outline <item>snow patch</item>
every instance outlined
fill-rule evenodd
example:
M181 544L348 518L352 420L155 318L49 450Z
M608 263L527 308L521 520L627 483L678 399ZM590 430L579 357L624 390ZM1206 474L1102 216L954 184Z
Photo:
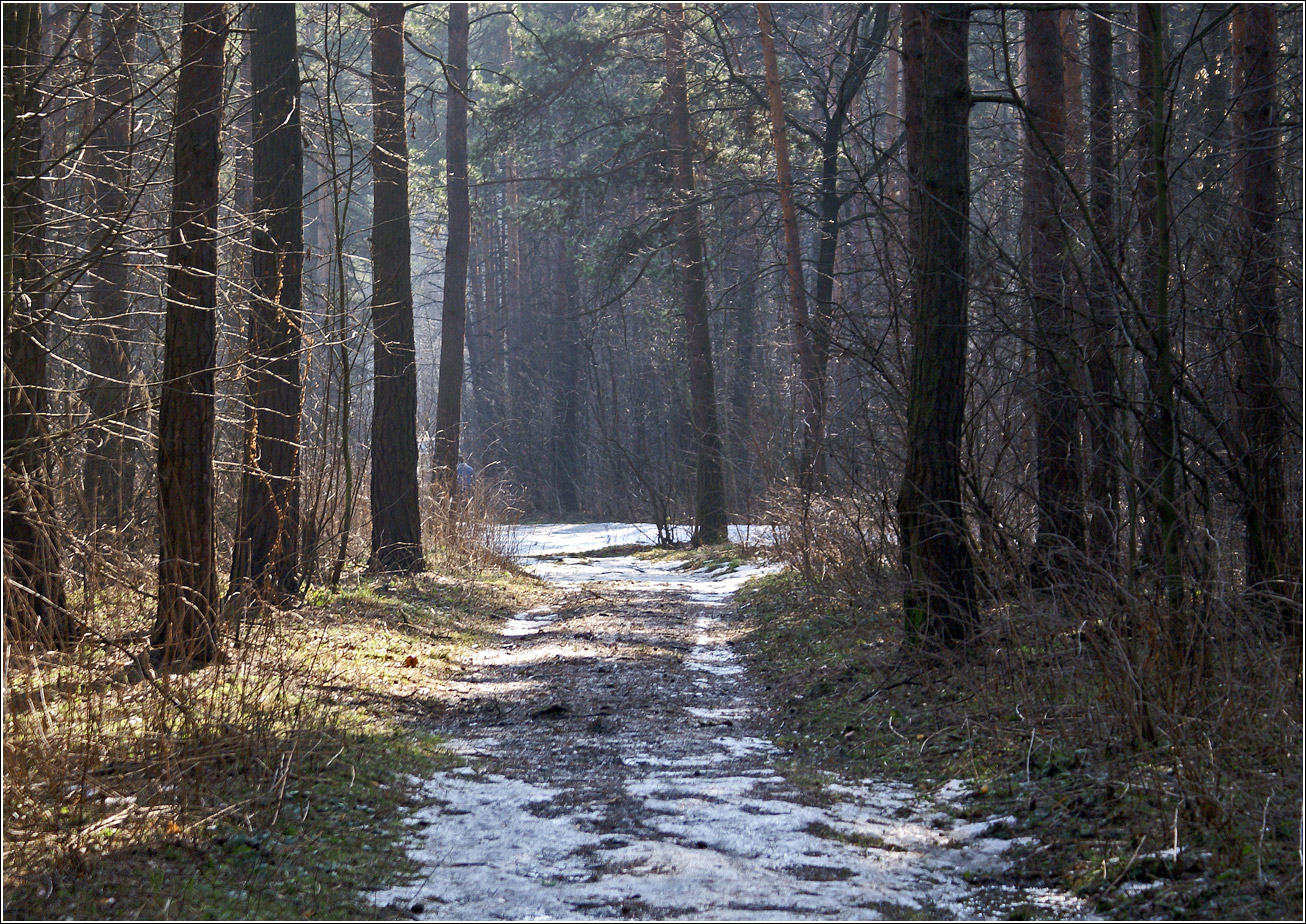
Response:
M519 558L570 555L593 551L611 546L632 544L655 545L658 537L657 527L650 523L635 524L609 522L578 524L549 524L511 527L508 531L507 546L509 553ZM729 538L734 543L755 544L766 541L774 532L774 527L760 525L741 524L729 526ZM693 530L687 526L675 526L672 531L676 541L688 541Z
M522 637L538 632L558 619L557 614L546 608L537 608L516 615L505 622L499 634L510 637Z
M967 780L953 779L944 784L935 794L936 798L946 803L955 803L971 795L974 787Z
M764 566L684 572L675 562L649 563L630 556L589 560L579 554L605 546L654 540L653 526L610 523L519 528L513 550L536 575L565 585L617 580L643 586L645 593L676 596L699 608L693 626L693 645L682 665L695 676L680 692L697 700L638 733L545 739L556 756L603 751L602 775L583 771L545 785L465 767L437 774L423 786L430 803L412 813L413 855L423 872L409 884L372 894L374 902L423 919L608 919L624 917L778 920L813 917L865 918L883 916L1005 917L1013 908L1030 905L1063 918L1085 911L1074 897L1049 891L971 886L968 873L1003 871L1011 841L985 836L1007 817L960 824L935 807L964 797L970 788L962 781L949 781L929 800L901 782L829 780L830 805L811 805L770 766L779 750L770 741L740 733L715 734L747 719L751 705L741 680L743 668L724 636L727 623L715 613L749 577L776 569ZM588 649L559 633L537 639L560 615L540 608L515 615L502 627L503 645L475 653L468 668L522 666L556 657L588 657ZM446 746L470 757L506 757L523 746L513 735L540 735L524 724L509 732L468 721L464 734ZM453 688L518 702L532 681L487 682L470 671Z
M781 776L681 771L632 776L624 789L646 812L639 836L606 837L592 830L605 806L584 804L559 812L558 807L571 804L562 789L489 774L473 778L453 772L440 774L426 785L426 795L439 802L418 811L413 824L426 824L413 855L425 869L417 882L376 893L373 900L430 919L519 918L609 919L623 903L637 902L660 917L683 915L706 920L742 917L866 916L867 909L898 908L964 917L994 911L974 904L979 892L965 881L965 873L1002 870L1007 842L980 838L958 844L958 830L942 833L924 822L923 806L892 783L879 790L841 784L861 798L827 807L801 804L758 788L783 782ZM1033 903L1069 916L1083 911L1079 904L1057 893L1024 891L1008 895L1008 903ZM890 822L866 816L866 807L907 807L912 817ZM750 740L721 738L714 745Z

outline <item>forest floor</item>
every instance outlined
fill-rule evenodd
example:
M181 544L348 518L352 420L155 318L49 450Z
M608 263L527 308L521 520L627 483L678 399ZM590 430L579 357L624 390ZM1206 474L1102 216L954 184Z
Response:
M539 581L494 563L478 568L433 560L439 572L391 578L348 573L336 591L314 586L296 607L245 615L239 627L224 625L225 653L221 661L190 672L142 675L123 661L141 641L91 640L74 650L6 664L5 682L3 919L7 920L108 919L353 920L388 916L361 894L414 869L403 851L404 813L420 804L409 780L458 763L426 727L438 703L433 696L474 646L490 639L506 618L550 594ZM124 596L100 601L97 616L112 623L125 640L143 638L152 617L150 601Z
M565 591L561 601L518 614L472 651L459 673L442 687L430 720L468 765L437 772L422 784L427 806L409 815L415 839L409 855L421 868L411 881L372 896L395 912L423 919L645 918L750 919L1081 916L1087 908L1073 896L1005 877L1014 846L1010 816L958 817L970 787L956 779L927 787L886 779L846 780L827 772L798 773L772 741L766 689L748 674L735 648L750 627L728 601L746 579L767 571L720 553L687 563L665 554L578 555L589 544L630 540L610 530L597 541L587 527L528 529L520 538L531 570Z
M116 644L8 665L5 678L4 919L717 918L1295 918L1301 903L1300 786L1266 771L1263 752L1233 741L1248 766L1219 790L1225 814L1210 826L1191 816L1165 756L1117 749L1055 703L1082 701L1083 690L1033 678L1036 712L1026 689L1014 697L975 663L923 666L904 654L895 607L808 583L728 547L651 550L647 531L613 523L522 527L499 542L534 574L500 561L477 570L433 560L435 573L392 579L351 575L336 593L314 588L297 608L249 616L225 660L190 673L134 679ZM149 602L124 609L124 638L149 626Z
M1300 722L1288 710L1263 707L1243 684L1212 684L1203 696L1216 704L1187 722L1204 733L1130 743L1098 662L1088 654L1079 619L1058 618L1036 600L1007 612L985 610L992 629L963 651L926 657L903 641L901 609L890 582L871 594L837 580L810 583L787 571L751 583L736 599L734 608L749 630L738 647L762 693L770 736L784 751L788 772L910 781L923 793L965 778L951 809L967 820L1006 816L1013 866L998 876L999 884L1024 882L1076 896L1090 915L1122 920L1298 920L1303 904L1301 749ZM1247 676L1273 703L1272 669L1249 664Z

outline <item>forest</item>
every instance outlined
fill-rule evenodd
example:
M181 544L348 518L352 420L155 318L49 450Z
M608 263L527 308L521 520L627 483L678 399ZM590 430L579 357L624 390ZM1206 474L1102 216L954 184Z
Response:
M853 890L819 908L781 894L733 913L971 916L1291 917L1302 909L1303 11L1299 4L187 3L5 3L3 11L4 876L6 917L441 917L696 917L717 907L685 885L579 894L570 904L477 905L465 881L439 899L367 898L431 863L404 851L405 824L422 815L422 778L459 792L458 762L532 786L564 786L567 742L607 739L622 765L639 735L666 734L686 762L705 729L771 743L730 772L784 765L788 779L892 780L935 795L965 780L956 818L1001 828L1024 873L965 873L973 898L856 896L862 867L775 861L757 876ZM862 858L915 849L820 819L801 829ZM660 678L695 671L687 732L657 720ZM546 635L571 652L504 680ZM642 784L623 777L590 801L632 800ZM747 678L712 681L710 646ZM1019 886L1022 905L987 905L981 891ZM1078 903L1036 908L1035 881ZM578 676L604 657L609 693ZM460 832L448 813L429 820L430 838ZM548 544L569 527L594 544Z

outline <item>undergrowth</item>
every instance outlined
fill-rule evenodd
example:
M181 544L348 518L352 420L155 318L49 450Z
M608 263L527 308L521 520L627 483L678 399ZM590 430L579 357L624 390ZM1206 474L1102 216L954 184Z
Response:
M355 918L385 916L362 893L391 884L409 870L400 845L404 817L416 798L413 780L451 761L422 723L436 707L434 691L455 669L459 653L487 634L498 617L528 606L540 588L491 550L473 552L474 532L451 531L456 543L430 551L427 562L440 571L410 577L349 574L338 588L309 587L297 607L226 613L223 657L215 664L185 673L156 672L141 655L152 616L153 595L118 584L79 600L82 621L93 630L69 651L32 656L6 650L4 729L4 918Z
M1294 917L1301 909L1301 715L1290 647L1256 635L1236 621L1203 623L1208 639L1198 685L1193 667L1184 677L1168 677L1157 667L1128 653L1100 614L1050 604L1047 596L1030 592L1003 606L991 601L982 610L983 631L962 652L923 658L906 642L895 583L843 575L806 578L791 571L751 581L737 599L752 628L744 644L752 669L767 689L778 743L790 750L796 775L824 769L847 776L913 780L930 791L957 777L969 782L958 811L970 819L1014 814L1017 833L1039 839L1011 877L1055 883L1082 896L1099 913L1117 917ZM1147 709L1149 735L1140 736L1137 708ZM1132 681L1130 698L1120 697L1121 681Z

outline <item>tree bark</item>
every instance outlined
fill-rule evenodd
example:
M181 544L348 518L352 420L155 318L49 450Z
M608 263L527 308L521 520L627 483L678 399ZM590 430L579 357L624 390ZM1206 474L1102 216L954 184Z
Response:
M1030 220L1030 288L1038 375L1037 428L1038 551L1043 578L1055 581L1068 577L1075 558L1085 547L1078 448L1078 403L1073 387L1073 365L1076 361L1071 294L1066 284L1069 241L1064 203L1067 195L1061 174L1066 158L1065 131L1064 57L1060 39L1060 13L1032 8L1025 11L1028 76L1026 94L1026 151L1025 192Z
M1112 574L1118 566L1120 416L1117 406L1118 393L1116 359L1118 346L1119 320L1110 253L1098 248L1092 253L1086 294L1091 331L1087 360L1092 393L1088 405L1088 548L1099 567ZM1104 249L1114 243L1114 76L1112 57L1112 28L1110 19L1100 12L1088 13L1090 83L1088 191L1090 220Z
M131 363L128 351L132 324L127 298L129 271L128 250L125 233L129 220L127 190L131 187L132 69L135 57L139 3L104 5L95 56L93 132L87 140L86 159L91 198L92 228L89 244L93 259L87 296L89 319L86 341L88 383L83 396L93 421L83 476L84 501L91 529L104 525L119 530L128 524L135 479L131 425L139 415L130 410Z
M887 147L903 128L903 115L901 99L901 80L902 60L901 41L903 4L899 4L899 17L891 24L885 66L884 89L884 117L880 138L881 147ZM884 186L885 198L892 203L900 203L902 186L896 166L890 166Z
M695 543L704 544L726 541L728 522L725 499L722 443L718 424L709 322L704 251L695 187L688 105L683 4L671 3L664 6L668 97L670 105L668 131L676 212L675 217L683 291L683 314L687 341L692 414L697 459Z
M355 161L353 146L348 146L348 162L342 162L342 153L338 150L335 130L326 131L326 157L331 176L331 267L329 273L332 305L328 313L335 346L334 356L338 364L339 385L338 390L337 451L343 474L341 490L343 505L339 522L339 535L331 571L330 586L334 591L339 585L347 556L352 529L354 505L352 398L353 394L352 370L354 360L350 345L350 317L346 268L346 240L349 206L353 196L352 175ZM345 118L337 87L341 79L339 65L329 53L324 55L328 121ZM337 7L334 34L326 42L343 41L343 7ZM324 30L330 26L330 7L325 12Z
M372 528L370 569L380 572L417 572L424 568L418 500L416 416L416 379L408 197L408 153L405 127L404 8L402 4L372 4L373 106L373 222L372 249L373 273L374 395L371 429L371 495Z
M1143 496L1155 514L1155 526L1149 526L1148 553L1162 565L1168 603L1172 613L1177 609L1182 591L1180 523L1177 500L1178 440L1169 304L1170 247L1168 165L1166 150L1165 7L1160 5L1139 4L1137 16L1137 48L1140 124L1138 142L1141 162L1138 209L1142 242L1140 300L1141 324L1144 340L1144 364L1149 392L1144 422Z
M811 452L816 443L816 432L821 426L819 406L823 389L818 375L813 349L806 291L803 277L801 247L797 211L790 166L782 90L773 39L773 26L770 4L758 3L757 8L769 105L772 142L775 156L784 235L787 274L790 298L792 344L802 391L801 411L803 424L803 445L799 476L800 485L805 491L811 488Z
M899 538L905 571L904 612L908 633L929 644L956 644L978 630L973 567L960 498L960 439L964 409L967 330L969 173L968 168L968 123L970 103L967 70L969 11L963 4L918 5L904 24L904 43L913 32L922 54L919 68L906 55L905 86L908 110L920 113L919 130L907 136L916 210L913 345L908 407L907 460L898 502Z
M1082 186L1084 155L1083 80L1079 26L1079 10L1070 8L1061 10L1059 27L1061 52L1063 57L1065 129L1064 135L1066 156L1064 167L1072 181L1077 187Z
M276 600L297 592L299 584L299 460L301 419L300 354L302 338L304 236L303 213L303 151L300 124L298 49L294 4L256 3L250 9L252 43L250 62L253 99L253 210L255 226L251 242L250 273L254 289L248 326L246 447L239 521L232 560L231 589L235 592L243 580L252 581L260 592Z
M1277 63L1276 11L1273 5L1239 4L1233 14L1236 95L1234 123L1240 206L1238 216L1243 236L1243 261L1236 291L1241 320L1240 369L1238 379L1238 435L1241 441L1244 494L1243 510L1246 550L1246 586L1262 611L1278 614L1285 629L1299 637L1300 610L1294 605L1290 563L1284 447L1287 424L1285 403L1279 384L1283 372L1278 341L1282 310L1276 296L1277 250L1274 231L1277 214L1276 189L1277 129L1274 123Z
M496 374L495 361L501 351L495 339L497 313L494 300L498 292L496 275L487 271L493 249L487 250L485 229L479 227L476 236L470 240L468 266L467 372L471 401L468 417L468 437L471 447L463 453L489 458L497 441L497 426L500 416L501 379Z
M163 662L207 663L218 654L213 503L213 447L215 416L216 287L219 174L224 55L227 31L226 4L185 4L175 118L175 163L168 266L164 375L160 398L158 467L160 527L158 607L150 642Z
M40 52L41 16L40 4L13 4L4 6L4 60L5 138L3 163L4 229L4 410L3 414L4 492L4 622L7 638L22 646L62 647L72 641L73 626L65 605L66 601L50 471L52 450L44 417L46 409L46 334L44 213L40 74L43 70Z
M449 84L446 143L449 225L446 252L434 460L434 475L447 496L452 497L457 487L455 472L459 457L467 309L467 285L470 227L467 138L468 4L455 2L449 6L449 54L445 69Z
M919 189L916 180L920 174L919 159L922 153L921 126L921 89L924 85L923 64L924 51L923 38L922 5L903 3L900 7L902 111L906 144L908 183L907 205L909 218L907 233L908 248L913 255L919 253Z

